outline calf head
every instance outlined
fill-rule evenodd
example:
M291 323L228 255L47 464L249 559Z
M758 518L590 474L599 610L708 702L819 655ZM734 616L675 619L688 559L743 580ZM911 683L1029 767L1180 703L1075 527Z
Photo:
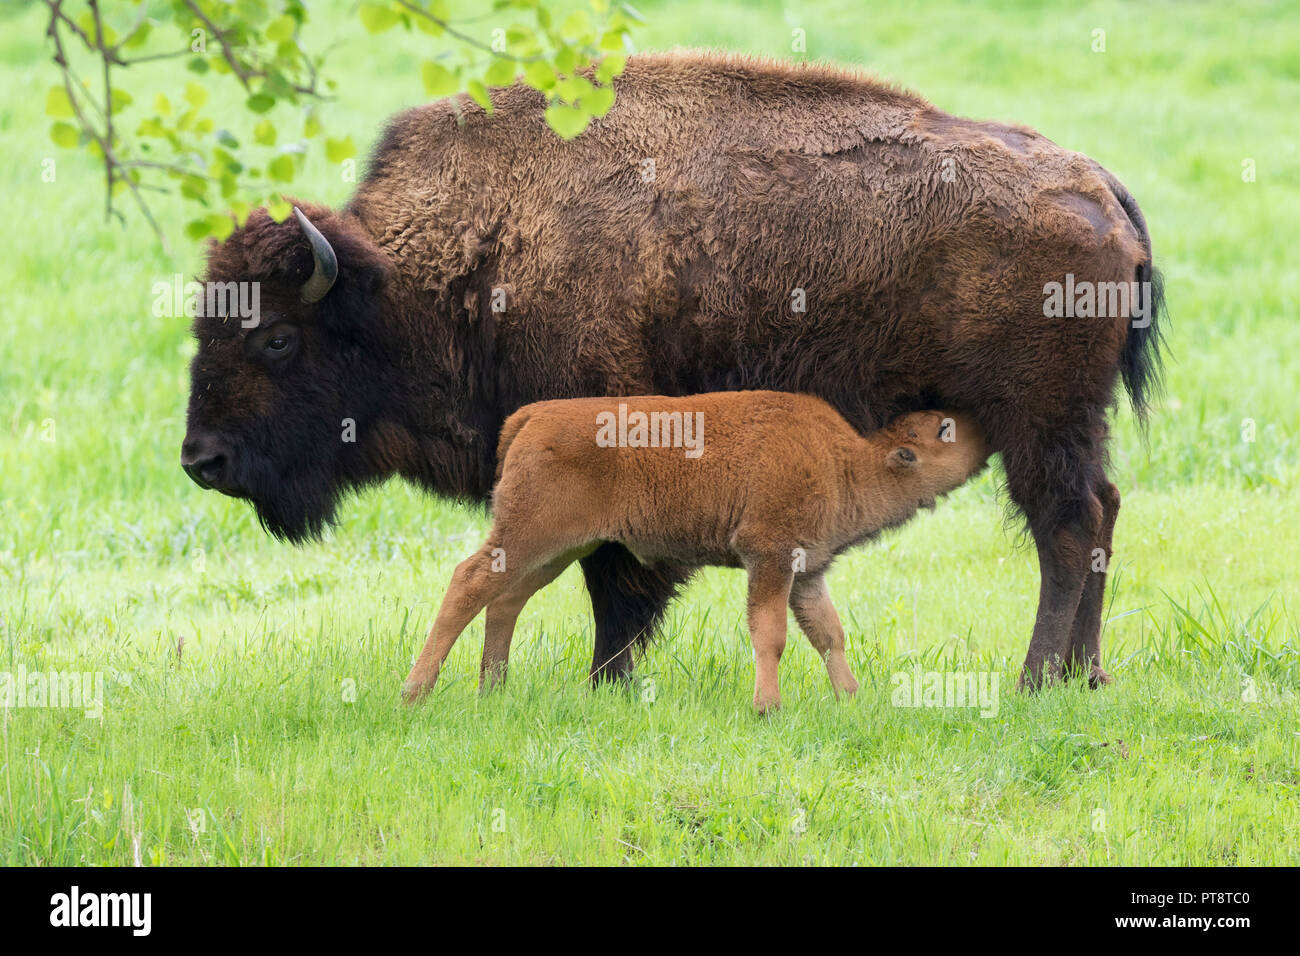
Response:
M990 452L985 434L976 421L964 412L928 410L904 415L887 425L879 434L885 454L884 463L886 469L897 480L900 493L913 499L916 507L932 508L937 498L955 489L984 467Z

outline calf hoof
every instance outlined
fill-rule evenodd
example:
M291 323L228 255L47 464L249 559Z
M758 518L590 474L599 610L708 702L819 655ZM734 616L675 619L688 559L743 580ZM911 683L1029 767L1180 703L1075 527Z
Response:
M756 695L753 701L754 711L760 715L769 715L774 713L781 708L779 697L768 697Z
M419 682L409 680L403 684L401 695L404 703L408 706L415 704L431 690L431 685L426 684Z

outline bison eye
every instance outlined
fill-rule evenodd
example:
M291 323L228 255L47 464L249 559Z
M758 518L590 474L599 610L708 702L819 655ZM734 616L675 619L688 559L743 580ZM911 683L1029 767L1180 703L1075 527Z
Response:
M276 355L281 354L288 349L290 342L288 336L282 335L276 335L267 340L264 346L264 350L269 354Z

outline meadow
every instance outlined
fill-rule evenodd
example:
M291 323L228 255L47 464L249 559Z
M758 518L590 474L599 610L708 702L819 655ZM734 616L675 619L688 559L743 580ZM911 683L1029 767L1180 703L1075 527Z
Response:
M1300 278L1293 244L1300 215L1300 7L1295 3L1123 2L962 4L958 2L642 2L641 48L715 47L790 57L793 31L802 29L808 57L861 65L957 114L1022 122L1106 165L1139 198L1169 298L1167 386L1144 438L1125 405L1117 409L1112 474L1122 494L1103 648L1114 685L1095 693L1074 684L1032 697L1014 692L1038 597L1036 555L1004 513L996 467L899 531L837 563L830 579L862 690L852 701L835 702L818 657L794 629L782 666L783 710L766 719L749 711L752 671L740 574L713 570L696 577L626 690L587 687L593 628L581 576L572 568L523 612L506 687L481 699L476 690L482 619L466 631L434 693L418 708L402 709L397 692L455 564L479 543L487 517L392 482L352 500L325 541L296 549L265 536L247 505L197 489L178 468L192 345L185 319L152 316L152 283L201 271L202 249L184 238L181 202L163 196L154 205L175 249L167 256L134 212L124 227L103 218L102 169L50 144L42 103L55 76L34 4L0 9L0 206L6 226L0 278L0 671L100 673L103 708L17 707L0 712L0 860L7 864L1174 864L1300 864ZM328 122L366 150L390 112L420 102L421 34L367 38L348 2L317 3L311 25L341 82ZM921 671L996 674L996 710L894 706L895 675ZM319 156L294 191L340 204L352 187ZM159 63L146 82L166 91L186 81ZM57 159L56 181L41 178L46 158Z

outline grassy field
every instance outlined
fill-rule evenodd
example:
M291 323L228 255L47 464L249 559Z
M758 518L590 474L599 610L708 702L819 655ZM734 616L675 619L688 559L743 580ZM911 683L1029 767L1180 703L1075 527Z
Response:
M478 544L485 518L393 483L352 502L325 542L298 550L268 539L243 504L197 490L178 468L191 345L184 319L151 318L152 282L201 267L178 201L157 206L178 252L167 258L137 217L125 229L103 221L101 171L50 144L41 107L53 75L34 7L0 11L0 204L7 227L0 279L0 671L102 673L103 711L25 707L0 714L0 860L11 864L576 863L1300 864L1300 321L1294 239L1300 215L1300 11L1295 3L1168 3L996 4L998 13L944 2L638 2L648 21L641 47L712 46L789 56L792 29L805 30L808 56L864 65L958 114L1022 121L1111 168L1141 201L1168 284L1172 365L1145 447L1126 408L1118 414L1113 473L1123 495L1105 645L1114 685L1097 694L1071 686L1029 699L1013 691L1038 596L1035 555L1003 521L996 474L985 475L900 532L838 564L831 578L863 692L837 704L814 652L795 631L782 666L784 710L767 720L749 712L753 662L743 627L743 577L705 572L675 607L630 692L586 689L593 630L580 576L571 569L524 612L506 689L481 700L475 692L481 620L462 638L436 691L419 709L401 709L396 694L455 563ZM367 145L391 110L420 102L420 37L365 38L348 4L319 4L312 27L344 81L328 122ZM921 671L997 674L996 710L893 707L893 674ZM295 191L322 201L344 201L350 186L320 158ZM160 64L147 82L168 90L185 81ZM56 182L42 182L42 160L58 159Z

